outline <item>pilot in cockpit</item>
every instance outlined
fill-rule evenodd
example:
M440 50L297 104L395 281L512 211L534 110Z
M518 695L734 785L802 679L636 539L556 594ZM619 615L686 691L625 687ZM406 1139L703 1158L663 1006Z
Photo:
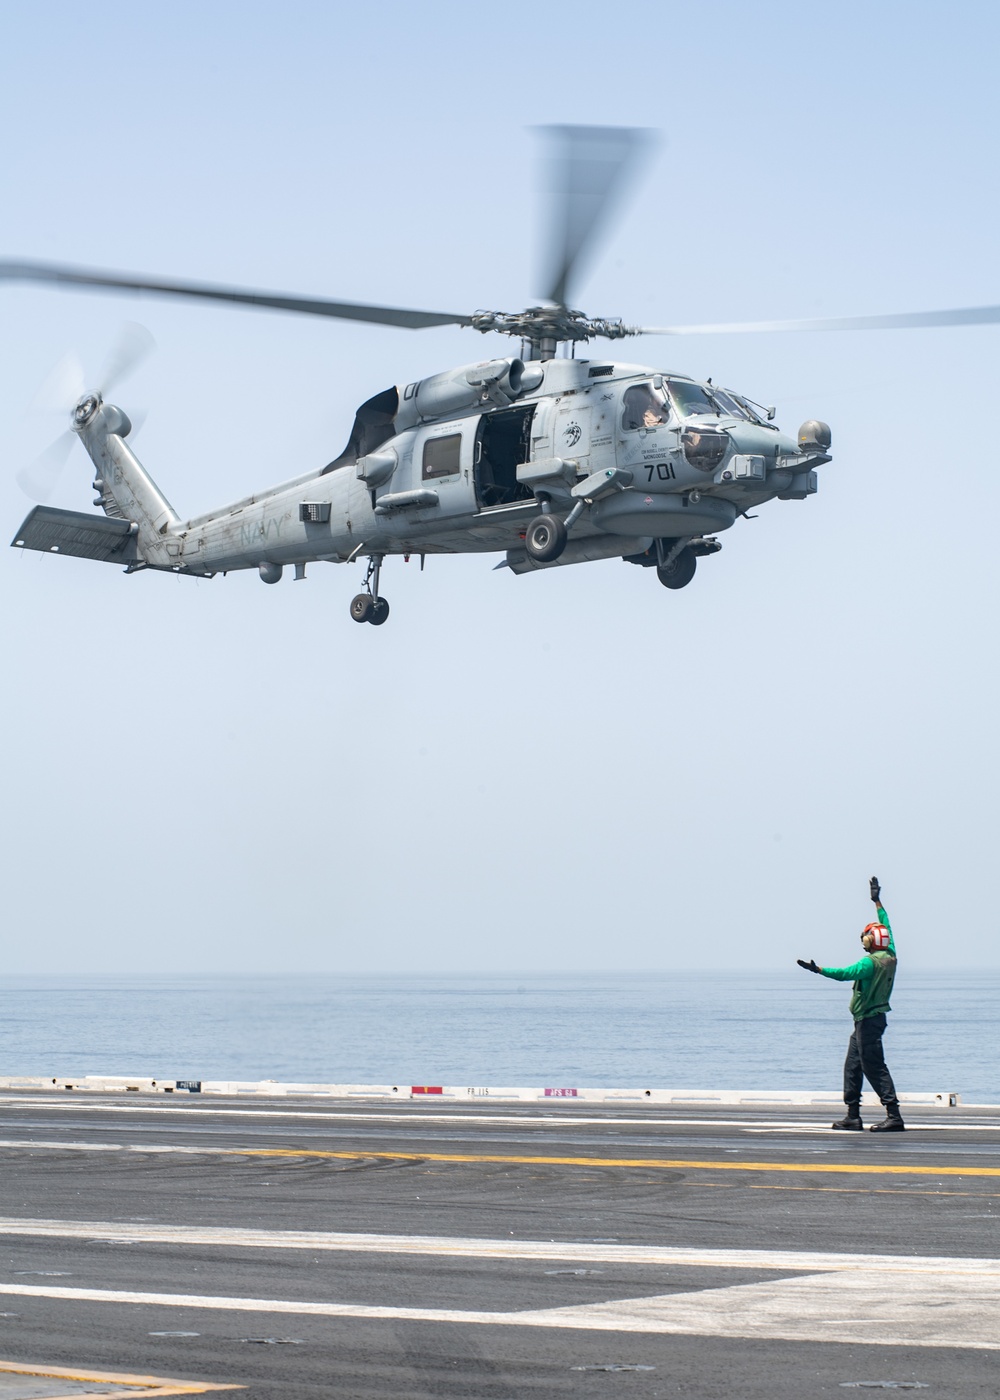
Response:
M624 428L633 430L641 428L655 428L666 423L669 416L669 410L663 394L648 384L633 386L626 390L624 397Z

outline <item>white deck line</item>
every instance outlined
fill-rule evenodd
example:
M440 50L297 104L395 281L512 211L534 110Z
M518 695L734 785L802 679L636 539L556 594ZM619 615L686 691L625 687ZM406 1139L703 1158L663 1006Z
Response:
M637 1266L719 1268L815 1272L854 1272L867 1269L899 1274L965 1274L1000 1279L1000 1258L965 1256L895 1255L818 1251L666 1246L530 1239L313 1231L101 1221L0 1217L0 1237L62 1238L137 1244L173 1244L189 1247L260 1248L354 1253L399 1254L469 1259L618 1264Z
M547 1328L835 1343L859 1346L1000 1350L997 1328L996 1277L987 1273L950 1272L946 1267L927 1274L891 1272L877 1267L801 1274L791 1278L639 1298L631 1297L565 1307L501 1312L219 1296L0 1283L0 1295L64 1300L78 1307L84 1303L248 1312L320 1317Z
M0 1076L0 1090L51 1092L145 1093L150 1094L197 1092L207 1095L278 1097L298 1096L347 1100L418 1101L430 1104L462 1102L622 1103L664 1106L830 1107L843 1104L842 1095L836 1091L632 1088L602 1088L567 1086L518 1087L416 1086L408 1083L393 1085L329 1084L264 1081L181 1080L143 1076ZM954 1091L901 1092L900 1103L916 1107L968 1107ZM865 1092L861 1101L864 1107L877 1107L879 1102L874 1093ZM999 1109L999 1105L973 1105Z

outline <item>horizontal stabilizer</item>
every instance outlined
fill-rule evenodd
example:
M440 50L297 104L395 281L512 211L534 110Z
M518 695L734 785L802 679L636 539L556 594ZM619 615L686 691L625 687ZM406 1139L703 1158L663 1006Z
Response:
M12 547L67 555L101 561L127 564L137 562L137 537L133 527L128 521L38 505L29 513L12 542Z

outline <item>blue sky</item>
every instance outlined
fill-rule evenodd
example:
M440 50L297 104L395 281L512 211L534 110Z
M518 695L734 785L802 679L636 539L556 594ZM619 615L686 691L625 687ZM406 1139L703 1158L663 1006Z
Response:
M252 574L196 583L5 551L2 567L8 798L2 818L11 970L629 968L849 960L866 917L866 877L877 868L907 956L930 968L946 955L961 910L964 958L995 964L996 596L994 424L999 327L933 331L637 340L619 358L716 378L776 407L783 427L815 415L832 423L835 455L813 500L772 504L736 527L683 594L615 561L517 579L474 557L385 570L392 621L378 632L349 622L358 569L314 566L306 582L265 589ZM284 4L3 6L0 253L444 310L517 309L541 293L537 125L553 121L639 125L662 133L651 163L575 297L588 312L652 324L893 312L996 302L998 10L985 4L649 5L638 11L554 0L543 7ZM381 389L505 349L466 330L403 331L26 286L0 288L8 470L0 478L9 539L29 506L13 473L60 429L27 411L53 362L76 348L93 375L123 318L149 326L159 350L116 397L149 412L136 451L179 511L192 514L327 461L344 446L356 404ZM76 447L54 501L89 510L90 464Z

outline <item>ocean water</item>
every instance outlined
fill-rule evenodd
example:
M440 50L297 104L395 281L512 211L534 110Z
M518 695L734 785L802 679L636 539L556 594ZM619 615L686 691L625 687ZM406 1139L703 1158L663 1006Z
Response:
M334 1083L504 1086L778 1089L838 1090L847 1037L850 988L796 971L781 974L665 972L576 975L210 976L8 977L0 979L0 1075L133 1074L158 1078L239 1079ZM958 1092L969 1102L1000 1103L1000 973L907 974L898 981L884 1047L898 1090Z

